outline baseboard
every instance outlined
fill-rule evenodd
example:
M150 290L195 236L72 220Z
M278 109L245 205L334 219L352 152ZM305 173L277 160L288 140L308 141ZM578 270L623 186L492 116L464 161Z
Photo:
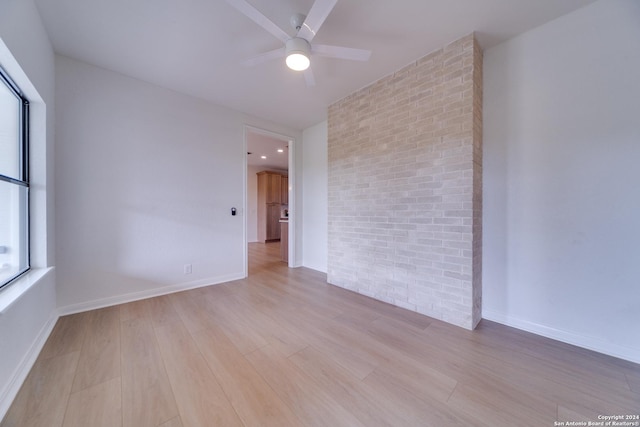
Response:
M488 320L556 340L562 342L580 347L636 363L640 363L640 349L637 349L613 344L594 337L586 336L566 331L529 321L512 317L498 312L487 310L483 310L482 317Z
M305 264L304 263L300 266L307 268L312 269L312 270L326 274L327 274L327 270L326 266L320 266Z
M25 380L53 329L58 318L57 314L54 310L48 320L42 328L33 342L31 346L14 372L8 385L0 392L0 420L2 420L5 416Z
M246 277L241 273L213 277L190 282L178 284L132 293L114 296L70 305L58 308L58 313L60 316L78 313L130 302L160 296L173 293L227 282L241 279Z

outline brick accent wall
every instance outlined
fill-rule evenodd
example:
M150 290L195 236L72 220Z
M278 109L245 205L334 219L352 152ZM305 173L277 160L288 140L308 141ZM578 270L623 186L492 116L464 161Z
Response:
M482 117L482 53L473 35L469 35L425 57L330 106L328 113L329 211L328 282L472 330L481 319Z

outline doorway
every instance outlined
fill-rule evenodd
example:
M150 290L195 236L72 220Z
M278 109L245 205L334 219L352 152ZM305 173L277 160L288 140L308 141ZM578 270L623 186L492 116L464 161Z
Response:
M262 253L272 254L272 260L292 267L295 262L295 213L293 208L295 200L293 167L294 149L294 138L250 126L245 126L244 137L246 156L245 168L246 174L245 197L245 276L250 274L249 263L251 254L256 254L255 248L260 247Z

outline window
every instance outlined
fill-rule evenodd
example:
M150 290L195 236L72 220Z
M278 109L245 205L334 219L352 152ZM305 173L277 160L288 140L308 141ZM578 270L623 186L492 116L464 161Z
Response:
M21 94L19 89L4 71L0 68L0 288L6 285L29 269L29 191L28 168L28 103Z

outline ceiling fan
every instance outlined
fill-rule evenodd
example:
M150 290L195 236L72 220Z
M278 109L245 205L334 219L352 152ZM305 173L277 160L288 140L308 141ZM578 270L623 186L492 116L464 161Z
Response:
M314 37L337 2L337 0L316 0L312 6L307 16L300 14L293 15L290 20L291 25L297 32L293 38L245 0L225 0L232 6L262 27L286 45L282 48L266 52L245 61L245 65L253 66L269 60L285 57L287 66L293 70L304 71L305 80L308 86L315 86L315 78L309 66L311 55L361 61L367 61L370 57L371 51L367 50L336 46L316 44L311 44Z

